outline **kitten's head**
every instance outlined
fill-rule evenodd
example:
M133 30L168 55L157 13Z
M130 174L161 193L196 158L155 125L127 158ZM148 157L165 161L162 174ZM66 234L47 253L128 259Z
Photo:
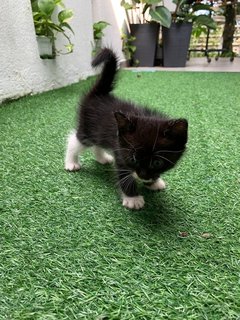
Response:
M173 168L184 152L187 141L187 133L188 125L187 120L183 119L174 120L154 118L148 118L132 116L128 117L120 112L116 112L115 115L118 127L119 142L121 150L121 155L129 169L133 172L141 179L145 181L152 181L158 178L160 174L172 168Z

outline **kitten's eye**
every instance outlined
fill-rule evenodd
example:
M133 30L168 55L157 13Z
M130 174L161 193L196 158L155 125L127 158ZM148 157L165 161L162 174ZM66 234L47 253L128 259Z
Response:
M133 157L129 159L129 163L132 164L136 164L137 162L136 158L133 156Z
M129 160L129 164L132 165L136 165L134 166L138 165L138 161L135 156L134 154Z
M153 163L153 167L155 168L159 168L163 167L164 163L164 161L160 159L158 160L154 160Z

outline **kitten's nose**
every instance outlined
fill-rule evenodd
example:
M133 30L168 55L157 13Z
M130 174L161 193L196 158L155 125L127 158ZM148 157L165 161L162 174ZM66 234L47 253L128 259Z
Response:
M140 179L145 180L149 180L150 178L147 172L148 171L142 170L138 173L137 173Z

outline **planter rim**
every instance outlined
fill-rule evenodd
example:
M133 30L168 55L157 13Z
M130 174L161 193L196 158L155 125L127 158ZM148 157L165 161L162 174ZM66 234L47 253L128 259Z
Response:
M172 27L176 27L180 26L178 27L185 25L193 25L193 22L185 21L187 22L171 22L170 28L167 28L163 26L163 28L168 29L170 29Z
M52 37L50 37L42 35L36 35L37 38L45 39L49 39L51 42L55 39Z
M132 25L141 25L145 26L154 25L158 25L159 23L155 21L150 21L152 22L140 23L132 23L128 24L131 26Z

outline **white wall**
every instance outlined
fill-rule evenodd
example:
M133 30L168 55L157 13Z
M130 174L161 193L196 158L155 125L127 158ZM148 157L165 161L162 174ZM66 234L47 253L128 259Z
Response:
M92 0L93 12L93 18L94 22L103 20L111 24L104 31L105 35L102 42L103 46L107 46L111 48L116 52L120 59L120 61L125 59L122 51L121 31L125 28L125 13L124 9L120 5L121 0Z
M39 56L35 33L32 16L30 0L1 0L0 39L0 102L8 98L16 98L27 94L40 92L67 85L71 83L76 82L92 74L91 64L90 66L92 48L91 44L92 40L92 7L91 0L65 0L66 7L74 9L74 17L71 21L71 25L75 33L71 38L75 46L72 54L57 57L55 60L42 60ZM57 43L61 42L61 38Z
M91 67L92 51L92 25L94 21L104 20L112 24L105 29L105 36L102 44L113 48L121 60L125 60L122 51L121 31L125 26L124 20L125 16L124 10L120 5L120 0L65 0L66 7L74 10L74 16L70 23L76 35L70 33L74 48L73 54L57 56L55 60L42 60L39 55L34 27L30 0L1 0L0 39L0 103L6 99L11 98L11 99L26 95L49 90L76 82L94 73ZM66 43L64 37L58 34L57 47L62 46Z

